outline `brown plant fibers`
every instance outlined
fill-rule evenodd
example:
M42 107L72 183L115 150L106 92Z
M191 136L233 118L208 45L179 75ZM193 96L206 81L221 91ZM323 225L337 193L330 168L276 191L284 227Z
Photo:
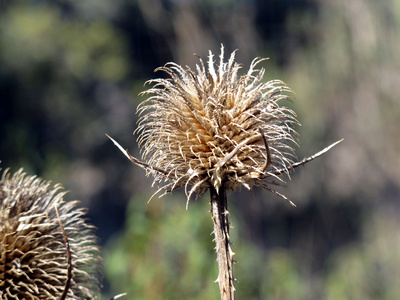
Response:
M154 86L141 94L153 95L139 105L138 112L141 116L138 129L139 136L138 142L145 160L156 182L168 181L161 189L169 192L184 186L188 199L196 190L198 195L212 187L218 192L222 184L228 191L243 186L249 189L253 186L268 187L268 179L275 178L274 171L286 169L293 161L297 135L292 125L298 124L295 113L287 107L279 105L282 100L291 100L291 90L280 80L263 81L264 69L256 69L257 65L265 59L254 59L248 72L241 76L237 75L241 68L235 61L235 52L232 53L228 61L224 63L224 50L221 46L219 65L214 66L213 55L210 51L207 71L202 59L196 67L197 73L188 68L184 68L174 63L170 63L156 70L167 72L169 79L155 79L147 82Z
M94 299L99 292L100 258L93 226L89 225L84 218L86 212L77 206L77 201L67 202L63 200L65 192L60 192L62 186L58 185L53 186L48 182L34 176L27 176L21 170L12 175L6 170L3 174L0 181L0 300L23 299L32 300L47 299L59 299L65 290L68 277L68 265L66 245L59 221L63 224L69 243L70 253L72 257L72 276L65 299ZM55 207L59 209L60 219L58 219Z
M114 143L132 162L145 169L154 177L154 182L161 185L157 192L164 191L163 195L184 186L187 199L187 206L192 195L196 192L196 197L210 189L211 209L219 270L218 281L222 300L234 298L233 254L230 243L229 230L227 192L243 186L248 189L257 186L267 189L294 204L284 196L269 186L284 181L280 178L289 171L310 161L325 153L339 142L333 144L316 154L294 164L294 148L297 144L297 133L293 127L299 123L293 110L280 104L285 100L292 100L291 95L292 91L280 80L263 81L264 69L256 69L257 65L265 59L255 58L246 74L238 76L241 66L235 62L235 51L231 54L228 61L224 62L224 49L222 45L218 66L214 62L214 57L210 50L207 68L200 57L195 71L171 62L155 70L167 73L167 79L161 78L148 81L153 86L141 94L151 96L139 105L138 142L145 163L132 156L110 137Z

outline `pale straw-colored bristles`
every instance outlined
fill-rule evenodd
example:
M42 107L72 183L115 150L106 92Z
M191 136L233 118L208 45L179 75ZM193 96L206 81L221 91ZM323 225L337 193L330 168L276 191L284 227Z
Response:
M224 50L222 46L218 65L214 61L211 51L206 68L200 57L195 73L188 67L184 68L174 63L169 63L156 70L167 72L169 79L155 79L147 82L154 85L142 94L151 96L138 107L140 118L137 132L139 136L138 141L148 172L154 176L155 182L160 183L167 179L165 189L180 187L184 187L188 196L193 194L196 190L206 191L211 185L218 191L223 180L228 191L243 186L249 188L270 177L269 172L287 168L292 162L297 136L293 126L298 124L295 113L290 109L280 104L284 100L291 100L291 90L282 81L276 80L263 82L264 69L256 69L257 65L265 59L256 58L251 64L248 72L241 76L237 75L242 67L235 62L235 51L231 54L228 62L224 62Z
M257 64L266 60L259 57L253 60L247 73L241 76L237 75L242 67L235 62L235 51L231 54L228 62L224 62L224 49L222 46L218 64L213 61L214 55L210 52L206 67L201 57L195 71L171 62L155 70L165 72L170 77L150 80L146 83L154 85L141 94L150 96L138 106L139 119L138 124L138 142L144 162L133 157L114 140L110 138L119 149L134 163L143 168L154 177L154 183L162 184L156 193L163 191L168 192L184 187L188 200L196 191L198 196L212 186L218 191L223 181L226 190L234 190L242 185L249 190L254 186L262 187L286 199L283 195L271 189L269 185L274 179L283 182L281 175L289 175L290 170L311 160L319 155L294 163L294 147L298 146L295 126L299 124L294 111L284 105L285 101L292 101L292 90L279 80L263 81L264 69L256 69Z
M256 69L257 65L265 59L257 58L253 60L247 73L238 76L241 66L235 62L235 51L230 56L228 62L224 62L224 49L222 45L218 64L214 63L214 55L210 52L208 57L207 68L200 57L196 72L171 62L155 70L165 72L169 77L147 81L154 85L141 94L149 97L140 104L137 111L140 117L138 124L138 142L144 162L133 157L110 137L114 143L132 162L141 167L154 176L154 182L161 185L156 193L164 191L163 195L179 188L184 187L187 198L186 208L192 195L196 192L196 197L210 189L211 209L219 270L218 281L222 300L234 300L233 252L230 245L228 213L227 191L243 186L249 190L254 186L262 187L295 205L287 197L270 187L278 181L283 182L282 175L289 175L289 171L308 162L325 153L338 142L314 155L296 163L294 149L297 145L297 134L294 127L299 124L294 111L284 105L286 100L291 101L292 90L279 80L263 81L264 69Z

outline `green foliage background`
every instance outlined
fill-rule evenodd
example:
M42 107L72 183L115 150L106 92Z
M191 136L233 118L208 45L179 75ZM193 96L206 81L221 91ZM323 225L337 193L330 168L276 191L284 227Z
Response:
M98 228L104 251L105 284L102 299L127 291L127 299L218 299L217 271L211 233L208 194L190 205L186 212L184 195L178 192L164 198L147 201L156 189L142 171L129 163L104 135L111 135L136 156L140 156L132 133L136 127L135 107L144 99L137 96L145 81L159 75L152 71L170 60L193 67L197 60L193 53L205 57L209 49L217 53L222 42L228 53L238 48L237 59L246 68L254 57L271 57L263 66L266 70L266 80L280 78L296 91L296 99L292 106L301 121L299 158L314 153L337 139L345 138L344 142L324 157L295 172L286 188L279 189L299 206L295 209L264 191L239 192L229 195L231 212L233 249L236 253L237 299L398 299L400 270L399 205L400 183L400 56L400 6L398 1L353 0L267 1L226 0L212 1L111 0L15 1L1 0L0 5L0 158L2 168L11 167L13 172L22 167L28 172L63 184L69 190L71 199L80 199L83 206L88 207L91 220Z

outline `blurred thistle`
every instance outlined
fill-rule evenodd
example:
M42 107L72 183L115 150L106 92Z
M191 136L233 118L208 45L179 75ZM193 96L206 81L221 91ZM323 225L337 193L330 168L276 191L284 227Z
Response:
M246 74L239 76L240 65L235 62L235 51L231 54L228 61L224 63L224 49L222 45L219 63L216 67L210 50L207 68L201 58L195 72L188 67L184 68L172 62L155 70L167 72L169 79L156 79L146 82L154 85L141 95L152 95L138 106L139 117L138 126L138 143L145 163L132 156L111 138L115 145L134 163L145 169L154 176L154 183L164 183L156 193L164 191L163 195L184 186L187 199L187 206L192 195L196 192L196 199L209 188L211 197L211 208L219 269L218 281L222 299L234 299L233 275L232 266L234 254L230 247L228 214L226 192L243 186L250 190L254 186L262 187L293 203L270 186L282 182L282 175L289 175L290 170L306 163L323 154L339 142L333 144L315 155L294 163L294 148L297 144L297 135L294 126L299 124L294 111L280 104L284 100L292 100L290 88L280 80L263 81L264 69L256 69L257 65L266 59L255 58Z
M85 210L77 207L77 201L66 202L62 199L66 192L60 192L61 185L51 186L51 183L34 176L28 176L20 170L12 175L6 170L1 177L0 186L0 299L30 299L34 300L45 299L93 299L98 295L100 288L99 280L101 263L94 228L85 221Z

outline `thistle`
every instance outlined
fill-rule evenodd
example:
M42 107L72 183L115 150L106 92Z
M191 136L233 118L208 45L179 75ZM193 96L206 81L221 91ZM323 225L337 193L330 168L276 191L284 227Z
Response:
M21 170L12 175L6 170L3 174L0 181L0 299L30 299L34 300L45 299L75 299L79 300L92 299L98 294L100 286L99 280L100 264L99 248L96 244L97 240L94 234L94 227L88 224L84 218L85 214L84 210L77 207L77 201L65 202L63 198L66 192L60 192L61 185L50 186L50 183L34 176L27 176Z
M280 104L286 100L292 101L292 90L279 80L263 81L264 69L255 68L265 59L255 58L244 76L238 74L242 67L235 62L235 51L231 54L228 61L224 62L224 50L222 45L219 63L215 66L214 57L210 50L207 68L200 57L195 71L173 63L169 63L155 70L167 73L168 79L155 79L147 82L153 86L141 95L151 95L138 106L138 143L145 163L133 157L116 142L111 139L128 158L154 176L154 183L162 184L156 193L163 191L162 195L184 187L187 198L187 206L194 193L197 198L203 193L210 189L211 209L219 270L218 281L222 299L234 299L233 252L230 247L228 213L227 191L233 191L242 186L250 190L254 186L259 186L280 196L294 205L291 201L270 186L282 180L282 175L288 175L291 169L304 164L328 151L334 144L315 155L294 164L294 149L297 145L297 134L294 128L299 123L293 110Z

